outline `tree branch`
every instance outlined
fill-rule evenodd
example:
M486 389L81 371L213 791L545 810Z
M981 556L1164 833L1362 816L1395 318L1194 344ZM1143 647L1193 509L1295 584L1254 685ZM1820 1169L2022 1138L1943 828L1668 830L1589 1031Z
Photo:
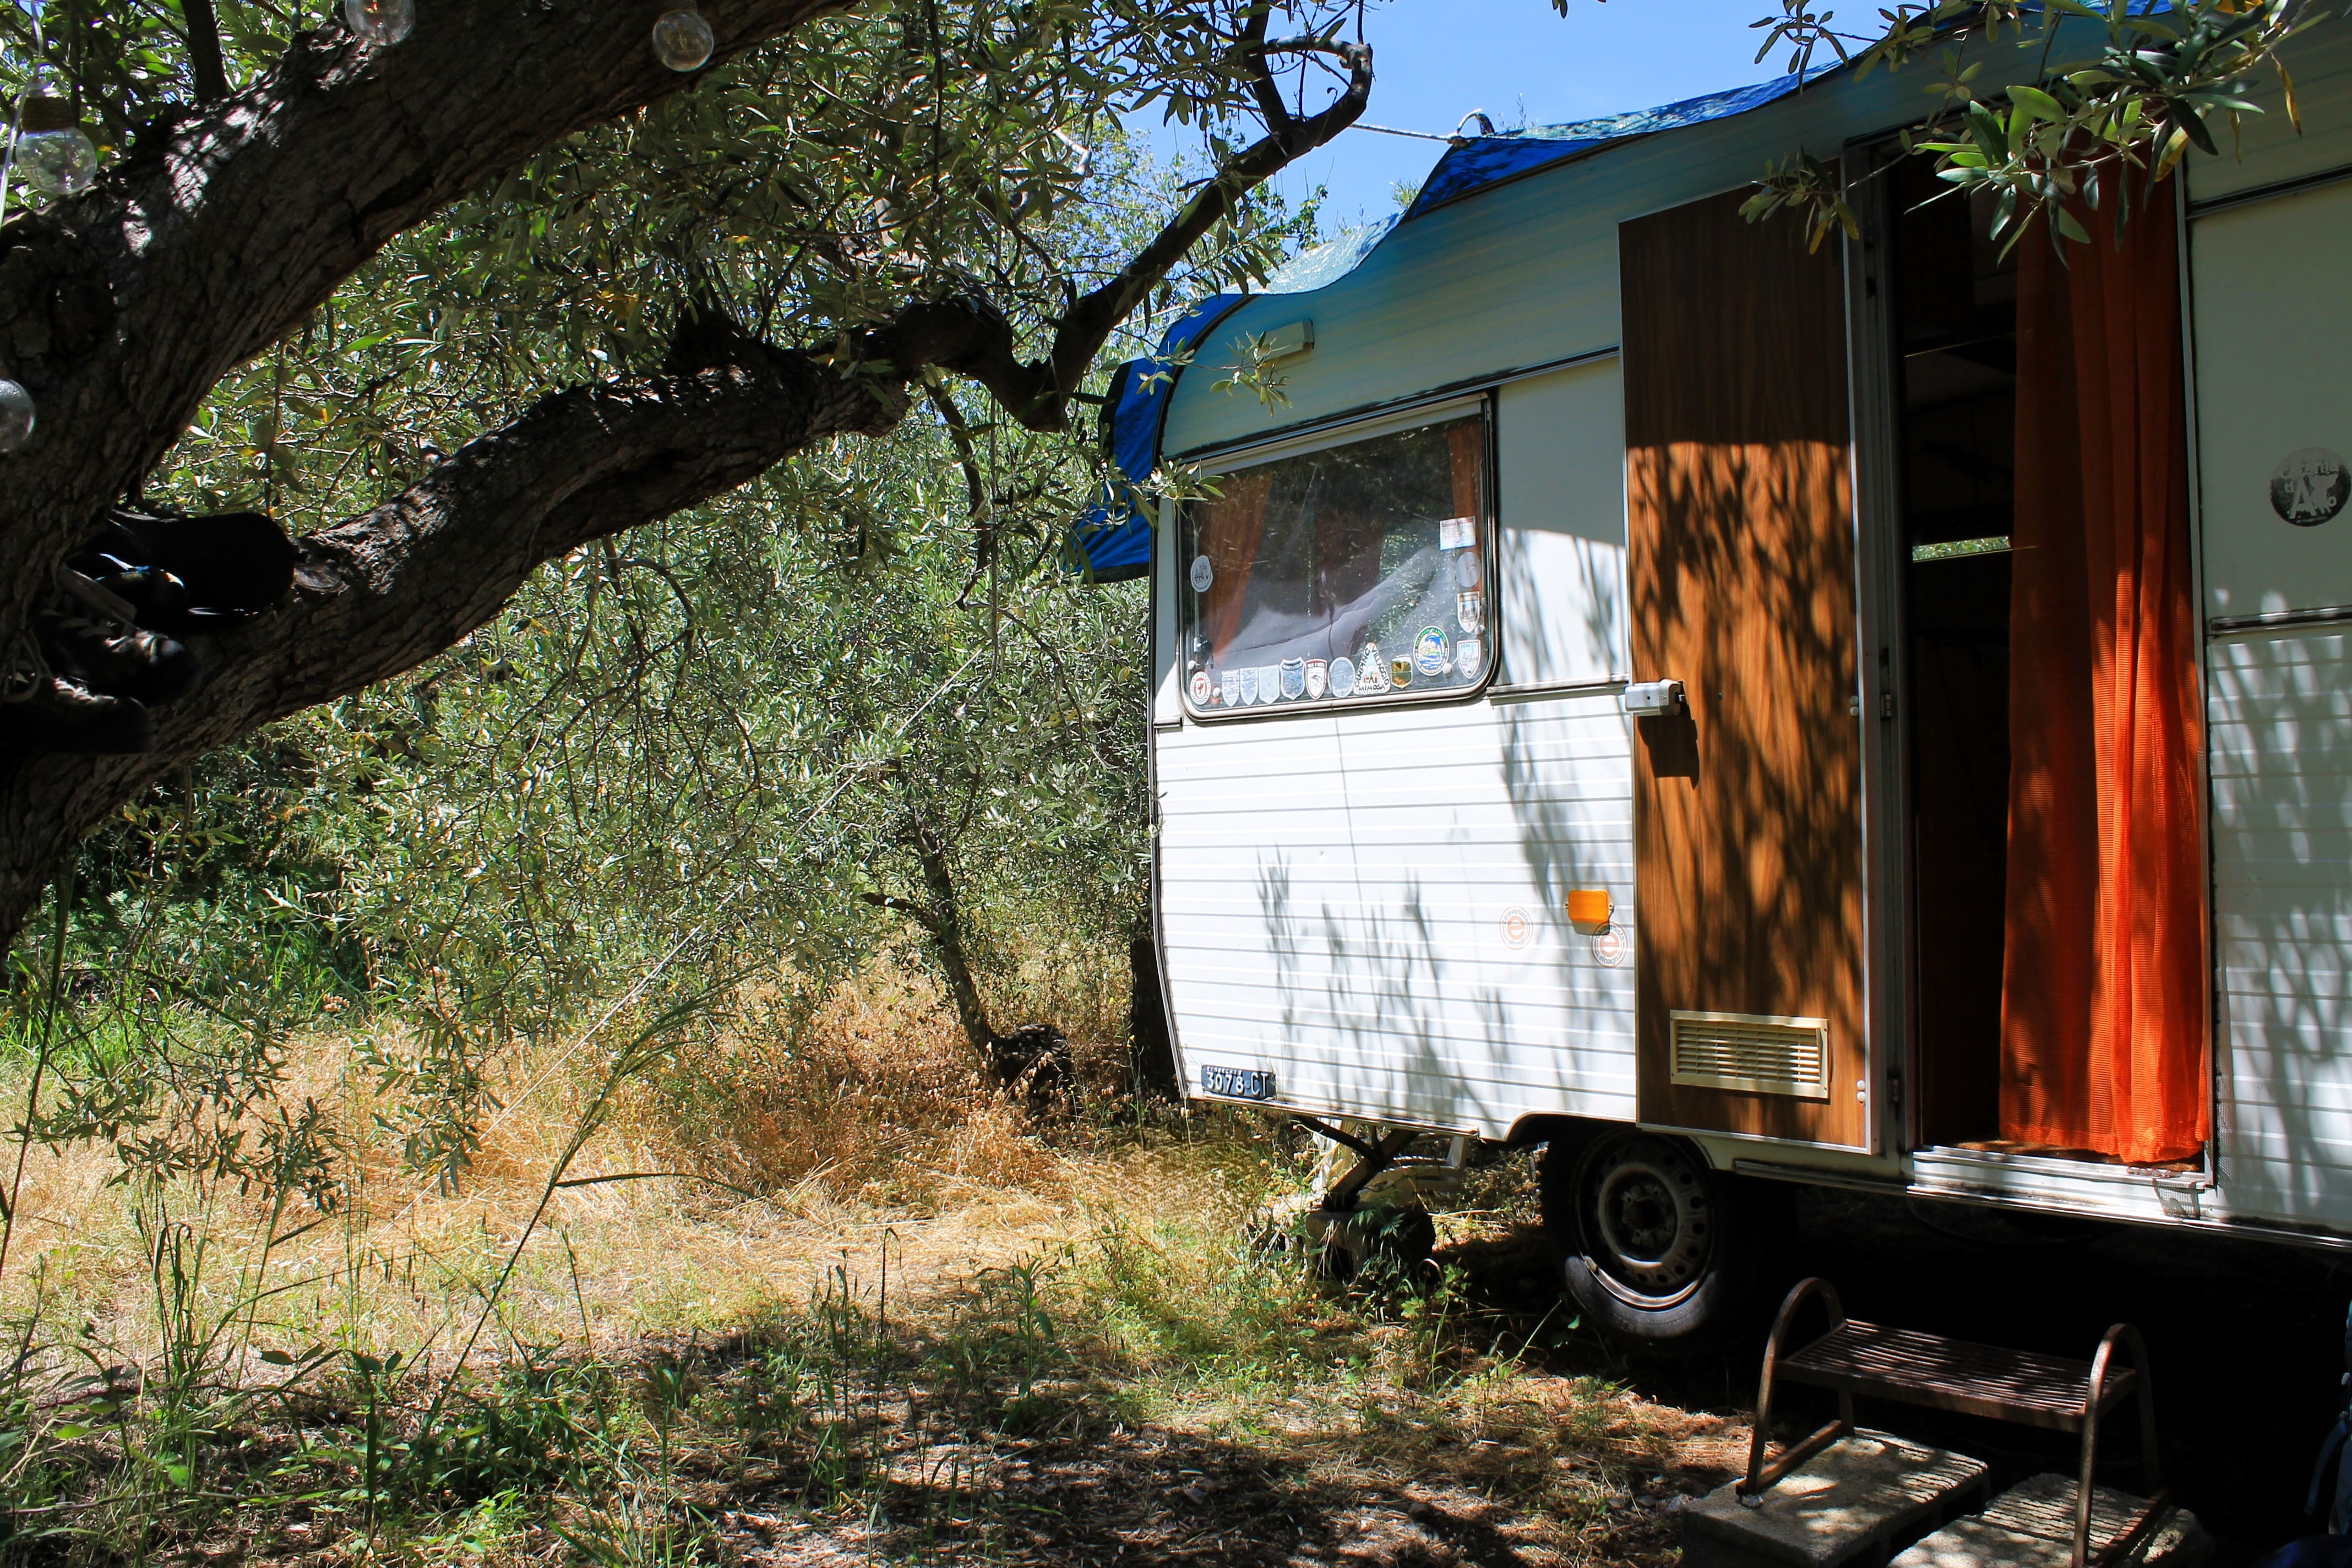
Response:
M199 103L209 105L219 101L229 94L216 15L213 0L183 0L193 87Z
M1316 37L1265 41L1266 12L1255 9L1244 30L1245 54L1261 109L1267 112L1268 133L1227 162L1118 275L1075 302L1057 328L1050 353L1041 360L1023 362L1013 325L987 300L972 297L917 304L869 336L868 358L889 363L901 377L934 364L967 376L988 389L1013 417L1033 430L1055 431L1066 426L1068 405L1111 332L1212 228L1233 214L1243 195L1356 122L1369 100L1373 63L1370 46ZM1303 120L1290 113L1276 90L1268 62L1275 54L1328 53L1347 65L1349 83L1330 106Z
M900 897L867 891L859 893L861 900L872 906L901 914L911 920L929 933L937 933L938 921L929 909L912 900Z
M157 125L89 195L0 229L0 374L26 386L41 412L33 442L0 468L0 629L23 626L54 565L79 542L102 508L146 480L224 375L296 328L390 239L530 156L688 85L655 57L641 28L584 26L576 6L429 4L400 46L372 49L338 25L298 35L273 72L194 113ZM850 0L703 0L724 58L845 6Z
M739 340L732 363L557 393L444 460L413 488L363 515L303 538L292 601L226 636L199 639L212 679L194 694L155 710L157 750L126 757L47 756L0 765L0 931L13 931L40 898L44 868L112 811L191 759L269 721L387 679L446 648L491 618L541 563L730 490L814 443L845 434L879 435L905 416L907 398L845 379L813 358Z

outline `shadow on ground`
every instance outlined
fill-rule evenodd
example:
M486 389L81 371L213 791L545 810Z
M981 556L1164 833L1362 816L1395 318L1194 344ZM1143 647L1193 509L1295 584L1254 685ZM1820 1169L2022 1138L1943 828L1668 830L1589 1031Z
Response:
M1621 1453L1592 1511L1531 1519L1497 1481L1519 1458L1498 1454L1483 1479L1475 1465L1357 1464L1266 1430L1181 1430L1121 1416L1080 1387L1028 1440L998 1435L970 1443L905 1429L878 1505L859 1518L822 1518L790 1506L792 1488L742 1474L714 1487L702 1503L730 1560L748 1564L970 1559L1091 1568L1185 1563L1297 1568L1547 1568L1568 1563L1667 1568L1677 1560L1679 1501L1731 1480L1744 1458L1759 1360L1775 1288L1728 1352L1673 1358L1628 1356L1583 1330L1560 1334L1557 1262L1538 1230L1501 1227L1444 1248L1475 1300L1525 1337L1530 1373L1610 1379L1654 1403L1646 1418L1667 1440ZM2221 1565L2239 1564L2307 1530L2300 1510L2314 1447L2332 1419L2352 1269L2331 1256L2214 1237L2071 1223L2013 1222L1985 1212L1807 1192L1775 1262L1778 1288L1809 1273L1834 1280L1854 1316L2082 1358L2112 1321L2135 1321L2147 1337L2157 1381L2161 1451L2176 1494L2224 1542ZM2077 1450L2063 1436L1897 1406L1864 1405L1864 1422L1989 1460L2000 1486L2044 1470L2072 1471ZM2137 1482L2136 1428L2116 1422L2102 1475L2112 1485ZM1808 1429L1827 1409L1799 1395L1786 1413L1791 1430Z
M1814 1274L1835 1282L1853 1317L2085 1359L2111 1322L2133 1321L2146 1335L2153 1365L2162 1461L2174 1494L2225 1542L2224 1562L2242 1562L2311 1530L2302 1511L2313 1459L2336 1412L2352 1262L2335 1254L2204 1235L2029 1216L2020 1220L1962 1206L1807 1191L1799 1201L1796 1233L1776 1255L1771 1302L1794 1279ZM1570 1349L1559 1371L1610 1370L1647 1397L1687 1408L1748 1415L1769 1314L1768 1301L1730 1353L1674 1359L1636 1356L1597 1366L1588 1348ZM1864 1422L1968 1452L1991 1462L2000 1485L2045 1469L2071 1473L2080 1462L2074 1441L2063 1436L1891 1405L1864 1404ZM1553 1289L1538 1237L1530 1233L1485 1238L1460 1247L1458 1260L1494 1303L1518 1311L1538 1311ZM2102 1479L2138 1490L2137 1426L2117 1418L2103 1438ZM1828 1396L1798 1393L1786 1407L1786 1426L1808 1428L1832 1409ZM1723 1479L1719 1453L1674 1483Z

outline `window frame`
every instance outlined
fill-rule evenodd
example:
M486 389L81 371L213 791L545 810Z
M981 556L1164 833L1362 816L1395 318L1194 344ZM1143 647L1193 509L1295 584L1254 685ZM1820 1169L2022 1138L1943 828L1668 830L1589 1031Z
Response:
M1494 388L1465 395L1450 395L1423 404L1215 453L1200 465L1204 477L1217 480L1259 467L1475 415L1482 430L1480 549L1486 590L1485 640L1491 648L1478 680L1462 687L1414 690L1373 699L1327 697L1233 709L1199 707L1190 692L1186 650L1197 626L1197 599L1183 574L1188 501L1177 503L1169 543L1175 595L1173 673L1185 721L1211 725L1469 703L1484 697L1498 678L1502 662L1501 610L1496 550L1499 544L1497 437Z

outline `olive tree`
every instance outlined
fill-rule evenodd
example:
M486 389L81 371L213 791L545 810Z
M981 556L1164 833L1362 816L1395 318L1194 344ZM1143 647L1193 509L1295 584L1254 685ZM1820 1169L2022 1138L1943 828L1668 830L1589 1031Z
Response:
M45 59L110 157L94 187L19 214L0 231L0 372L30 392L39 416L29 441L0 460L0 634L21 700L68 682L40 663L35 630L57 607L58 571L118 503L167 485L173 453L224 379L309 342L343 293L395 282L370 270L397 244L473 289L476 309L538 321L560 346L504 365L468 438L430 448L348 513L295 515L291 591L268 613L191 639L205 671L195 690L157 706L145 749L106 756L15 745L0 766L0 938L13 938L70 846L184 763L272 721L405 671L482 626L541 564L730 491L818 443L889 432L942 377L970 384L1025 431L1069 430L1106 343L1205 239L1247 230L1251 191L1356 120L1371 89L1370 51L1339 31L1350 6L1286 0L701 0L712 53L692 71L665 64L649 35L673 0L420 0L404 37L366 38L343 19L263 0L78 0L51 8L45 36L12 17L20 60ZM1213 164L1130 253L1077 265L1034 236L1087 189L1090 137L1155 104L1208 135ZM1225 247L1236 277L1264 268L1272 246Z

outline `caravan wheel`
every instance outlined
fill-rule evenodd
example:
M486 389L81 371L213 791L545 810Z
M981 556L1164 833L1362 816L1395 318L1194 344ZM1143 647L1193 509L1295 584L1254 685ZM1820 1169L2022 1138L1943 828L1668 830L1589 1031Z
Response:
M1619 1338L1655 1347L1696 1345L1729 1325L1749 1297L1757 1275L1758 1238L1739 1183L1711 1169L1697 1150L1677 1140L1628 1131L1610 1131L1579 1148L1558 1142L1547 1152L1543 1183L1546 1223L1564 1251L1564 1287L1588 1319Z

